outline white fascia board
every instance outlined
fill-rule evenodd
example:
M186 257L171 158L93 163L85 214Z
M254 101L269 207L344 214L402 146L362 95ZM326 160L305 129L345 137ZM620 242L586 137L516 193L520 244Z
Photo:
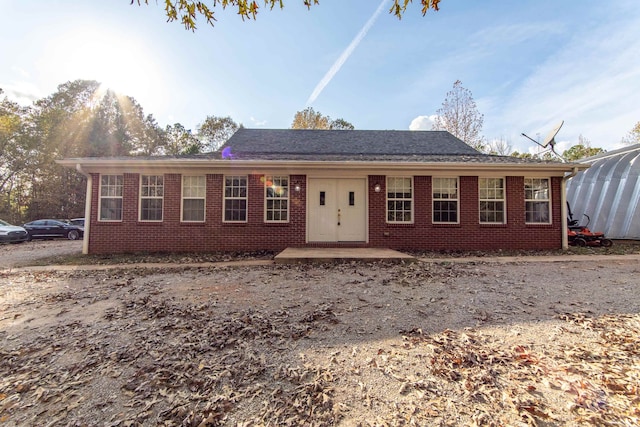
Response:
M264 173L264 171L278 171L293 174L308 174L312 171L348 171L379 175L386 175L399 173L421 175L456 174L462 176L492 176L501 175L518 176L522 175L563 176L575 168L586 169L590 165L561 163L554 164L522 163L433 162L429 163L412 162L320 161L274 161L240 160L184 159L121 159L77 158L56 161L61 165L72 168L80 167L85 173L184 173L195 174Z

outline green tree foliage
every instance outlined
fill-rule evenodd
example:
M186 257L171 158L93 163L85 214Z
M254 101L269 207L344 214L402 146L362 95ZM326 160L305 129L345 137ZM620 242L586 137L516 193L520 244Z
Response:
M529 153L521 153L517 151L513 151L510 156L523 159L534 159L546 161L560 161L560 159L549 151L544 152L535 154Z
M623 143L630 145L636 144L640 144L640 121L635 124L635 125L629 133L622 140Z
M186 128L178 122L172 126L167 124L164 134L164 143L161 149L161 154L168 155L173 155L196 154L201 152L202 148L202 143L196 136L192 134L191 130Z
M31 109L19 105L3 97L0 101L0 217L11 222L18 222L21 218L19 206L24 206L20 197L26 191L23 187L27 186L26 173L31 162L32 154L35 148L34 139L30 137L32 131L29 118L31 113ZM0 96L4 93L0 88ZM12 209L13 205L17 209Z
M197 133L198 137L203 143L203 150L210 152L215 151L225 143L242 125L238 125L231 117L224 117L208 116L198 127Z
M222 9L231 8L235 9L242 19L255 19L259 11L260 7L257 1L253 0L211 0L208 2L204 1L184 0L164 0L165 12L169 22L178 21L184 25L185 29L195 31L196 27L196 22L198 18L203 18L207 24L213 26L216 20L215 15L216 7L221 7ZM394 0L389 12L395 15L399 19L402 17L412 0ZM440 0L421 0L422 12L423 16L431 9L437 11L439 7ZM282 10L284 7L284 0L264 0L264 6L272 10L277 4ZM303 0L302 4L309 8L313 5L318 5L320 0ZM150 0L131 0L131 4L137 3L139 6L143 3L148 5Z
M330 125L330 129L335 130L353 130L355 129L353 125L345 120L341 118L335 120L333 120Z
M81 174L58 165L54 160L73 157L183 154L202 151L202 143L179 123L162 130L151 115L145 116L142 107L131 97L123 96L102 88L97 81L77 80L61 84L53 94L37 101L32 106L24 107L0 97L0 217L15 223L46 217L70 218L83 215L86 190L86 179Z
M563 158L568 161L576 161L585 158L606 152L601 148L591 147L590 141L582 135L579 135L578 144L575 145L566 150L562 154Z
M485 149L484 139L481 133L484 119L483 115L479 113L475 102L470 91L462 86L462 82L458 79L454 84L452 90L448 92L441 108L437 110L437 116L432 127L433 130L446 130L466 143L477 150L482 151Z
M296 112L291 127L293 129L303 129L348 130L353 130L355 126L343 119L332 120L329 116L325 116L320 113L315 111L312 107L307 107L306 109Z
M84 215L85 178L76 172L59 166L54 160L70 157L117 156L148 152L157 145L159 133L153 121L145 118L142 108L133 98L119 95L112 91L103 89L98 81L77 80L59 85L56 92L34 104L32 116L33 131L31 136L37 143L38 149L33 152L31 166L28 170L30 174L30 184L26 198L29 202L25 215L29 218L55 217L64 218Z

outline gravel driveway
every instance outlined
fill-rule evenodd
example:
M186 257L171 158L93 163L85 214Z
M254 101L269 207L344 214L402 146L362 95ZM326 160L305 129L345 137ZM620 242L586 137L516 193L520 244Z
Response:
M14 267L42 258L49 257L55 255L63 255L80 254L82 251L82 241L74 241L61 239L59 240L36 240L19 244L6 244L0 245L0 269Z
M612 257L600 261L590 258L575 262L546 262L438 261L396 265L360 262L316 265L274 265L229 267L192 265L162 267L117 266L108 270L0 271L0 422L7 426L40 425L135 426L308 426L513 425L639 425L640 421L640 283L637 257ZM80 252L82 243L61 240L0 246L2 267L40 257Z

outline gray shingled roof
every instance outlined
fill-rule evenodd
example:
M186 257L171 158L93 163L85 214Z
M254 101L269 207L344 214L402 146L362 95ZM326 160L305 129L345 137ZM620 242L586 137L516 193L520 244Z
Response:
M282 160L332 156L392 158L410 156L485 156L451 134L445 131L345 130L309 130L287 129L252 129L240 128L219 151L229 150L235 158L251 159L256 158L265 159L275 155Z

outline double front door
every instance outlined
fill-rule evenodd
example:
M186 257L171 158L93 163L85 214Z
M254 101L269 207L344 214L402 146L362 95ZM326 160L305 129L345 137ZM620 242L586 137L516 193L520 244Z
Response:
M366 242L367 221L366 208L366 179L344 179L310 178L308 188L308 241L313 242Z

